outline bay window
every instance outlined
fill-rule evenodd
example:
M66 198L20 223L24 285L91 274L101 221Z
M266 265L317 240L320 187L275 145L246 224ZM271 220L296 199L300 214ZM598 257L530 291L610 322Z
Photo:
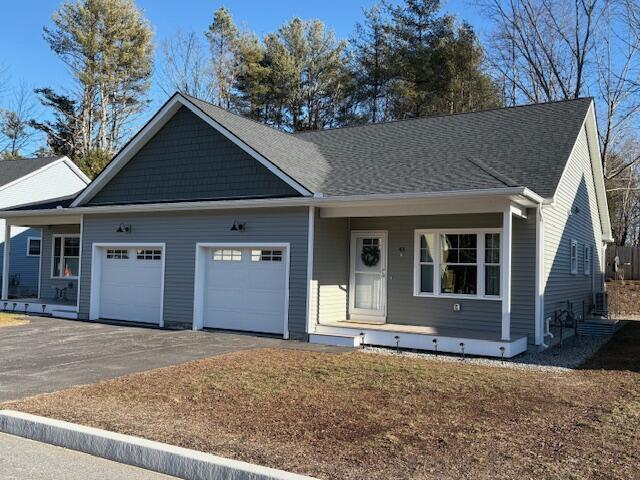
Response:
M416 230L415 235L415 261L414 296L458 296L484 298L500 298L501 262L501 237L500 230Z
M80 239L78 235L54 235L53 240L52 269L52 278L77 278L79 272L80 250Z

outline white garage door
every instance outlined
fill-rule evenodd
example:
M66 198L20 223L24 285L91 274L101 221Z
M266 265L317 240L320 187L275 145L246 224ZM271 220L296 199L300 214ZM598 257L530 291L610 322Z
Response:
M162 288L162 263L163 249L159 247L119 247L108 247L101 249L100 317L106 319L151 323L160 324Z
M207 249L205 256L206 266L204 296L204 327L270 333L284 334L286 274L286 250L282 248L240 248L226 247Z

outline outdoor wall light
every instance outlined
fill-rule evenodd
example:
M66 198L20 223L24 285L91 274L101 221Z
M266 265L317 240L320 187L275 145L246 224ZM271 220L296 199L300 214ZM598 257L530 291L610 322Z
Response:
M234 219L233 225L231 226L230 231L244 231L245 229L245 223L240 223L236 220L238 219Z
M116 230L117 233L130 233L131 231L131 225L126 225L128 224L121 223Z

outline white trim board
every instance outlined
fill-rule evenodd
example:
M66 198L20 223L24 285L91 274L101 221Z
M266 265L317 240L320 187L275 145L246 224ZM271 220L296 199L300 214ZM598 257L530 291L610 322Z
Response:
M28 236L27 239L26 252L26 256L29 257L41 257L42 255L42 237ZM30 244L32 240L36 240L40 241L40 252L38 255L30 254Z
M175 114L183 105L205 122L259 162L275 175L304 196L311 196L311 192L284 172L278 167L231 132L207 115L191 101L179 93L175 93L151 119L112 160L98 176L72 203L72 207L81 206L89 200L105 186Z
M101 243L92 243L91 274L90 283L89 320L100 320L100 289L103 257L101 253L105 248L114 247L125 247L140 248L153 247L162 249L161 270L161 286L160 309L158 325L160 328L164 327L164 308L165 286L165 270L167 251L165 242L103 242Z
M203 259L208 249L215 248L249 248L253 247L262 248L281 248L286 251L285 260L285 279L283 331L283 339L289 339L289 297L290 275L290 242L197 242L195 249L194 290L193 319L192 326L193 330L202 330L204 327L204 298L206 278L205 271L205 263Z

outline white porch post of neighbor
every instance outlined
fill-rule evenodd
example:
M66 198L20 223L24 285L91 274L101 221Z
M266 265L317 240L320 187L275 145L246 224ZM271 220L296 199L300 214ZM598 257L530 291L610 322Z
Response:
M501 280L502 288L502 312L501 335L501 340L510 340L511 310L511 262L512 256L511 252L512 242L512 222L513 214L511 204L503 210L503 223L502 246L501 250L502 254L501 262L502 266L501 272L502 276Z
M1 299L8 299L9 279L10 249L11 251L11 224L7 222L4 229L4 252L3 261L2 280L2 284Z

